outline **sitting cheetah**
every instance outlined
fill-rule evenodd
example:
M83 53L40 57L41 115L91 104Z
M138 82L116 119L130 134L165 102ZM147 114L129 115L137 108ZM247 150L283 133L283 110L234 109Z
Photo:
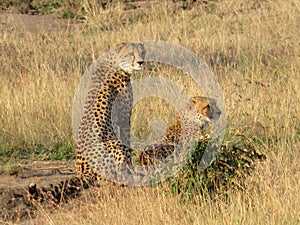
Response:
M141 69L144 62L145 50L142 44L123 44L114 51L100 64L96 68L91 80L91 85L85 106L84 113L78 133L77 166L78 176L87 181L93 181L95 176L98 179L105 177L114 180L123 179L119 173L122 170L131 165L131 149L123 143L117 136L113 124L115 121L122 130L124 124L129 122L122 118L124 108L131 116L132 92L129 88L131 75L136 71ZM114 110L116 106L118 110Z
M196 96L191 98L193 105L187 105L180 114L181 115L176 117L172 125L167 129L166 134L158 143L151 145L146 146L143 152L140 154L139 161L141 166L151 165L162 161L172 154L175 150L176 146L181 142L188 144L192 139L199 141L204 135L207 131L207 127L211 121L215 121L219 119L221 112L219 108L215 104L214 100L204 97Z
M96 185L104 177L121 183L126 178L121 175L120 171L128 172L132 165L131 158L131 149L123 143L117 135L115 131L119 128L120 136L124 136L125 142L128 142L129 128L132 103L132 89L130 85L130 78L133 73L141 69L144 63L145 51L144 46L140 43L124 43L115 49L109 52L103 60L97 62L91 76L91 83L85 103L83 116L79 128L78 134L76 162L77 176L70 179L50 188L42 188L38 189L34 183L29 186L29 192L34 199L43 199L52 198L55 203L80 192L81 189Z

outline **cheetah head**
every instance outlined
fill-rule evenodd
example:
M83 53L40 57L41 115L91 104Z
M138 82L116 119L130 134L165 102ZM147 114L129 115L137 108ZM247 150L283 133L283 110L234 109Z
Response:
M130 74L134 73L134 71L137 71L142 69L144 62L145 55L145 51L144 46L140 43L124 43L117 48L117 63L119 68Z
M209 123L213 121L217 121L220 117L221 113L221 111L216 105L215 101L212 99L200 96L194 96L196 97L192 97L191 100L194 104L197 114L194 117L194 121L202 127L205 128Z

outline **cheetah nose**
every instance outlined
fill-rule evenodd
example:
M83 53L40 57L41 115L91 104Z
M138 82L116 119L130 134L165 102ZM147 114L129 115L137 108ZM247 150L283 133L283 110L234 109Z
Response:
M141 67L143 65L144 61L137 61L137 62Z

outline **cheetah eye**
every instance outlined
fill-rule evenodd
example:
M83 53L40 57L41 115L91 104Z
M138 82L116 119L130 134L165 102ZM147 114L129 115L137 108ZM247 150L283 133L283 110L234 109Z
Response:
M211 109L209 105L207 105L203 108L202 113L206 114L204 113L209 112L211 111Z
M134 53L132 52L127 55L131 56L134 56Z

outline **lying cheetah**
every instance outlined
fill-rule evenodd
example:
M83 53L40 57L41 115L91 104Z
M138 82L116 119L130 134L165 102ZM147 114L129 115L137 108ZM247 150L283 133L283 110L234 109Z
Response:
M139 159L140 165L146 166L161 162L173 153L174 153L176 146L181 142L188 144L192 139L199 141L207 132L208 134L207 129L210 122L218 120L221 114L220 109L216 105L213 99L208 98L199 96L196 96L191 98L193 105L186 106L180 114L180 116L177 116L171 126L167 128L166 134L157 144L151 145L146 146L144 150L140 155ZM195 116L195 112L197 113Z

